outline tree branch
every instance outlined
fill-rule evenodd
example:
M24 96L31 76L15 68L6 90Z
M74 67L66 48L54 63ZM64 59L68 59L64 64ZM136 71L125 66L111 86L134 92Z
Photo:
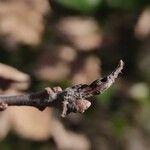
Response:
M106 90L114 83L119 74L123 68L124 64L122 60L121 59L116 69L109 75L101 79L98 79L88 85L86 84L81 84L70 87L67 88L63 90L59 87L49 88L49 87L44 89L44 90L39 92L22 95L14 96L1 96L0 94L0 111L4 110L9 106L30 106L35 107L42 111L43 110L47 107L54 107L62 111L62 112L61 116L64 117L68 114L72 112L77 112L82 113L87 109L90 107L91 103L90 101L86 99L95 95L103 93Z

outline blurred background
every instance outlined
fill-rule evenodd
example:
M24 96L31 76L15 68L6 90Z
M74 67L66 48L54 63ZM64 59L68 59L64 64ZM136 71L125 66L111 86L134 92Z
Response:
M149 150L150 146L150 96L149 92L150 84L150 0L48 0L0 0L0 94L13 95L37 91L49 86L52 87L59 85L63 88L80 83L89 83L96 79L109 73L115 68L120 58L125 62L125 68L123 72L112 87L103 94L92 99L92 106L83 114L72 114L62 119L59 111L49 108L42 112L30 107L10 107L5 111L0 113L0 150L7 150L18 149L27 150L56 150L134 150Z

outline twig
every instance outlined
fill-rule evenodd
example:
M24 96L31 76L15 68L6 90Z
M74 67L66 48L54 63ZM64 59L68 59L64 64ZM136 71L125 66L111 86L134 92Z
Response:
M87 109L90 107L91 103L90 101L86 99L95 95L103 93L106 90L114 83L119 74L123 68L124 64L122 60L121 59L116 69L109 75L101 79L98 79L88 85L86 84L81 84L70 87L67 88L63 90L59 87L51 88L46 88L42 91L39 92L22 95L14 96L0 96L0 110L4 110L9 106L32 106L37 108L42 111L43 110L47 107L54 107L62 111L62 115L60 116L64 117L68 114L72 112L77 112L82 113Z

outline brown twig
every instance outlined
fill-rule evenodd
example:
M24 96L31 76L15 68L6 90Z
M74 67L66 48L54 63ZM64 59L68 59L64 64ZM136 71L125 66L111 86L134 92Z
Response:
M54 107L62 111L62 117L64 117L68 114L72 112L77 112L82 113L87 109L90 107L91 103L90 101L86 99L95 95L103 93L106 90L114 83L119 74L123 68L124 64L122 60L120 60L119 64L115 70L109 75L101 79L98 79L88 85L86 84L81 84L70 87L67 88L63 90L59 87L51 88L46 88L42 91L39 92L22 95L14 96L0 96L0 110L4 110L9 106L32 106L37 108L42 111L43 110L47 107Z

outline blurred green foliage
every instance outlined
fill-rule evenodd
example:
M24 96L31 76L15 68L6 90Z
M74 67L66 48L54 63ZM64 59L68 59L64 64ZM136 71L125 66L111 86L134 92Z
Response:
M83 12L90 12L95 11L98 7L100 4L101 6L102 0L59 0L59 4L60 3L65 6L71 9L77 10Z
M90 12L94 12L98 10L98 8L109 7L111 10L112 8L119 9L123 9L121 10L128 9L138 9L142 7L148 5L146 4L150 4L150 1L148 0L125 0L127 1L121 0L58 0L59 3L66 7L70 9L77 10L77 11L89 13Z

